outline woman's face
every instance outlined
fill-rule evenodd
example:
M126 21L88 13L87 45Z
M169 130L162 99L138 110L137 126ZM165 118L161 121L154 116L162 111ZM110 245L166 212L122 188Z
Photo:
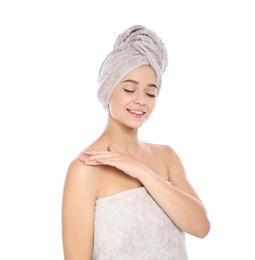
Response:
M139 127L148 119L154 108L156 103L156 98L158 89L156 75L153 69L149 66L141 66L127 74L121 81L114 90L111 96L109 103L109 115L114 119L130 127L135 128Z

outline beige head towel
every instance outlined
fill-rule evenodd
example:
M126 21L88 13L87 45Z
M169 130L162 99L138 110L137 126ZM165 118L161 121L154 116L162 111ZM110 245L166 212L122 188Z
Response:
M140 25L135 25L126 30L121 34L117 38L114 45L114 49L107 55L100 68L98 80L99 87L98 92L98 98L102 103L104 108L107 109L110 97L114 89L125 76L126 75L133 70L143 65L150 65L154 70L156 74L158 83L158 94L161 86L161 78L167 67L168 63L168 56L164 44L154 31Z

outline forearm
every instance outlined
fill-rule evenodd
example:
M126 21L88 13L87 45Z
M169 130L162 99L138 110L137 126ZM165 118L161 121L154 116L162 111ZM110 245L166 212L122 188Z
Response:
M162 209L180 229L192 235L199 237L204 237L209 231L210 227L205 208L201 201L184 192L179 189L168 183L152 172L150 170L146 169L139 175L139 179L150 194Z

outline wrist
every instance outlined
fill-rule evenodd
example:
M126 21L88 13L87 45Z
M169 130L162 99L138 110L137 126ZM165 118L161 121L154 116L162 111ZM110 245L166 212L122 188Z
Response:
M154 180L157 175L150 169L148 167L144 166L144 168L140 171L138 176L137 179L145 186L150 182Z

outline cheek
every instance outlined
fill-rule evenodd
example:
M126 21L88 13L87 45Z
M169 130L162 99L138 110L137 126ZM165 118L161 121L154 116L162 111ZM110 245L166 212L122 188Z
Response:
M156 98L154 98L150 99L147 103L148 107L149 105L150 110L153 110L155 108L156 104Z
M115 116L113 115L118 114L118 110L119 111L121 106L123 106L123 97L121 97L121 95L115 93L114 92L110 98L109 103L109 111L110 111L112 116Z
M110 98L109 102L109 106L116 107L116 106L119 107L122 105L122 106L126 104L126 103L130 101L130 97L129 97L123 92L113 92Z

